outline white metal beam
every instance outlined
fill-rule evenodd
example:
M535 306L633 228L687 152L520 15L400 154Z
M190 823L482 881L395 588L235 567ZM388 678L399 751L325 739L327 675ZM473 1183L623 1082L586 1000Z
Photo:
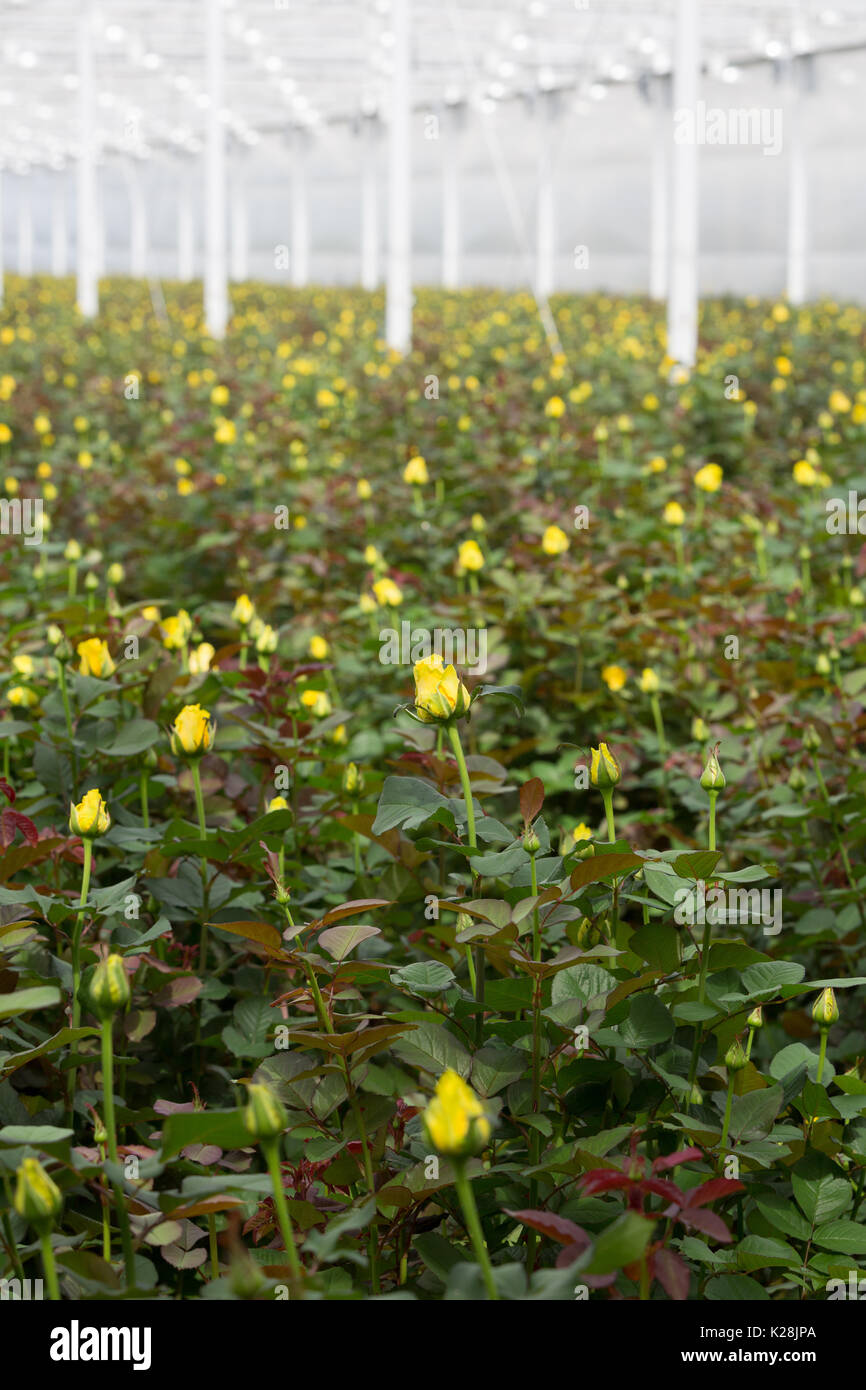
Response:
M379 125L376 119L366 117L360 137L362 143L361 196L361 284L363 289L373 291L379 284L379 215L376 154L378 145Z
M386 292L385 337L389 347L402 354L409 352L412 336L411 228L411 144L410 67L410 0L392 0L392 29L393 35L390 121L388 135L388 234Z
M669 247L670 177L671 131L670 88L666 80L660 79L655 83L653 98L650 206L650 260L649 293L653 300L662 301L666 298L668 287Z
M538 299L547 300L554 289L555 259L555 203L552 134L553 121L549 98L541 98L543 108L539 111L537 123L537 142L536 239L535 294Z
M18 273L22 276L29 277L33 275L33 225L32 180L31 175L25 175L19 181L18 195L17 260Z
M81 0L78 22L77 43L77 74L78 82L79 152L77 165L76 246L76 297L79 310L88 319L98 314L99 214L97 199L95 99L96 89L93 38L93 0Z
M668 300L667 353L674 363L690 369L696 363L698 334L698 302L699 174L696 132L700 68L699 5L693 0L676 0L673 79L673 130L672 166L670 287Z
M229 314L226 244L226 181L225 126L223 120L225 75L224 68L225 35L221 0L206 0L206 60L208 104L205 155L205 236L204 310L206 327L213 338L222 339L225 335Z
M52 181L51 204L51 272L54 277L64 277L68 272L68 229L66 187L66 177L64 173L58 173Z
M788 147L787 258L786 291L790 304L801 305L807 299L808 231L808 180L803 107L805 99L802 86L802 74L795 63L792 71L785 121L785 134Z
M460 119L456 112L447 112L444 119L445 137L442 143L442 282L445 289L459 288L460 278L461 227L460 218L460 159L461 154Z

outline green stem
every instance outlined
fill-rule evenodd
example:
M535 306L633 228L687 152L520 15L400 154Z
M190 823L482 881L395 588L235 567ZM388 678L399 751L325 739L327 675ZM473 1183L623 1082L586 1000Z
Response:
M712 851L716 850L716 809L719 791L714 789L710 789L709 794L710 805L709 810L708 843L708 848Z
M140 773L140 788L141 814L144 828L148 829L150 825L148 789L148 770L146 769Z
M659 756L664 757L667 755L667 746L659 698L657 694L652 694L650 698L650 702L658 743Z
M455 1171L455 1184L476 1258L481 1268L487 1295L490 1300L498 1300L498 1293L494 1282L492 1269L470 1181L466 1174L464 1160L458 1159L454 1160Z
M295 1243L292 1225L286 1201L280 1168L278 1139L261 1140L261 1146L265 1156L271 1180L274 1200L279 1226L293 1279L299 1284L302 1277L302 1270Z
M821 1035L818 1066L817 1073L817 1084L821 1085L826 1056L828 1037L828 1029L821 1029Z
M449 724L448 729L449 739L457 764L467 812L467 836L470 848L477 848L475 821L471 784L464 754L458 730L455 724ZM477 947L475 953L475 997L477 1008L475 1030L475 1042L477 1048L483 1040L483 1009L485 993L485 958L483 948Z
M727 1143L732 1107L735 1073L731 1072L729 1077L726 1104L720 1146L720 1157L723 1157Z
M220 1278L216 1220L215 1214L211 1213L208 1217L209 1239L209 1247L211 1263L212 1277L214 1280Z
M39 1232L39 1237L46 1283L48 1287L48 1298L53 1301L60 1301L60 1292L51 1240L50 1230L44 1230Z
M114 1098L114 1063L112 1039L112 1016L107 1016L101 1020L101 1051L104 1121L107 1137L108 1155L112 1164L119 1165L119 1158L117 1146ZM117 1209L128 1290L135 1287L135 1273L131 1234L124 1193L120 1185L112 1180L112 1188Z
M72 1000L72 1028L78 1028L80 1021L80 1003L79 996L81 971L80 966L80 944L83 927L83 915L89 889L92 866L93 844L90 838L83 838L84 858L81 888L78 911L73 929L72 946L73 989Z
M194 785L195 799L201 839L205 841L207 837L207 830L202 791L199 761L191 761L191 769ZM203 976L206 968L206 956L208 937L208 930L207 921L203 919L201 928L199 956L199 969ZM203 918L207 918L207 888L208 866L206 854L201 856L201 867L203 891Z
M70 703L64 663L58 660L58 681L62 699L67 732L70 741L73 741L74 737L72 723Z
M608 839L610 843L614 843L616 838L614 813L613 808L613 788L602 788L601 791L604 805L607 827Z

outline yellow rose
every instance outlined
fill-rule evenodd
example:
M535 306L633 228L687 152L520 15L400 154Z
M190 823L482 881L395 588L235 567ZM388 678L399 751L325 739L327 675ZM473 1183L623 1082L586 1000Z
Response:
M663 519L667 524L675 526L680 526L684 524L685 520L685 514L681 505L675 501L671 501L666 504L663 514Z
M610 690L615 693L621 690L626 683L627 677L626 673L623 668L617 665L603 667L601 674L603 680Z
M403 600L403 595L396 583L388 577L384 577L373 583L373 591L380 606L399 606Z
M174 720L171 735L171 747L176 756L184 755L189 758L202 756L210 750L214 743L216 727L211 721L210 713L197 704L184 706Z
M305 689L301 695L301 704L317 718L324 718L332 712L331 700L327 692L313 689Z
M210 670L212 661L216 650L210 642L202 642L189 653L189 672L194 675L202 675Z
M405 482L409 484L418 485L426 484L429 480L429 476L425 459L420 456L415 456L409 460L404 469L403 476Z
M80 803L70 805L69 828L73 834L86 838L94 838L105 833L109 828L111 821L105 802L99 790L94 788L87 792Z
M314 660L319 661L325 660L329 654L330 649L327 641L323 636L315 635L311 637L309 644L309 651Z
M289 804L283 796L279 795L271 799L267 805L267 812L270 813L282 810L289 810Z
M415 663L413 672L415 683L415 707L418 717L427 722L445 720L464 714L469 705L469 693L458 677L455 667L451 664L445 669L441 655L434 653Z
M723 478L723 470L718 464L708 463L698 470L694 477L694 482L697 487L705 492L712 493L718 490L721 486Z
M558 419L565 413L566 407L565 403L560 396L553 396L546 402L545 409L545 413L549 418Z
M77 652L80 659L80 665L79 670L82 675L105 678L111 675L117 669L111 657L106 643L103 639L91 638L77 644Z
M583 841L592 839L593 833L591 829L585 823L581 822L574 829L572 833L573 839L576 843Z
M461 1156L481 1151L491 1135L491 1125L480 1099L455 1071L447 1068L438 1079L435 1095L428 1104L423 1116L423 1122L429 1141L442 1155Z
M640 688L643 693L652 694L657 693L660 688L660 682L658 676L652 668L644 668L639 679Z
M818 481L818 472L808 460L801 459L794 464L792 472L795 482L802 486L815 486Z
M477 542L473 538L460 543L458 555L458 564L461 570L476 572L481 570L485 563L483 554Z
M555 525L550 525L545 529L541 543L543 552L550 556L555 556L565 552L569 549L569 541L567 536L561 528Z
M36 693L26 687L20 685L10 686L7 692L7 699L9 704L15 707L24 708L33 708L38 702L38 697Z
M241 627L246 627L252 622L255 615L255 606L247 595L243 593L237 599L232 611L232 619Z
M62 1194L37 1157L24 1157L16 1172L16 1185L13 1206L19 1216L39 1229L47 1231L59 1215L62 1207Z

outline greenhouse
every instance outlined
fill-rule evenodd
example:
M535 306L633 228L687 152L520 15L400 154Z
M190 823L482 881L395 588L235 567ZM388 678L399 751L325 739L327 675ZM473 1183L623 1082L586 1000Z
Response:
M0 1298L44 1305L52 1361L119 1360L159 1372L180 1303L194 1303L199 1336L222 1302L591 1302L635 1321L618 1365L640 1368L663 1325L664 1366L695 1360L826 1363L847 1320L824 1305L866 1298L866 248L865 4L846 0L0 0ZM195 1365L220 1369L221 1328L214 1324Z

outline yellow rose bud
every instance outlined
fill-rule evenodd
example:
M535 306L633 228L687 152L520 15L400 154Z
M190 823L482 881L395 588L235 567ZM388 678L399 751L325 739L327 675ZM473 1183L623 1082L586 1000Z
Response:
M700 780L701 787L709 791L718 791L724 788L726 784L726 780L719 763L718 756L718 745L710 754Z
M117 585L121 583L125 576L125 570L123 565L118 562L114 562L108 567L106 575L108 582L113 585Z
M259 1083L248 1083L249 1100L243 1112L244 1125L248 1133L256 1140L268 1140L277 1138L286 1130L288 1123L287 1113L282 1103L266 1085Z
M289 804L283 796L277 795L269 801L266 812L270 813L281 810L289 810Z
M543 552L550 556L555 556L565 552L569 549L569 539L563 530L557 526L551 525L545 529L541 543Z
M828 1029L839 1020L839 1010L834 991L832 987L826 987L817 998L812 1010L812 1017L822 1031Z
M80 659L80 674L88 676L106 678L114 672L116 667L110 655L106 642L102 639L91 638L77 644L76 650Z
M40 1161L34 1157L25 1157L16 1171L16 1187L14 1197L14 1208L18 1215L39 1229L47 1230L56 1220L62 1210L62 1196L60 1190L45 1170Z
M130 986L123 959L119 954L109 954L96 968L89 987L89 996L93 1012L101 1019L105 1019L126 1008L131 998Z
M743 1069L749 1064L744 1049L738 1038L734 1040L725 1055L725 1066L729 1072L735 1072Z
M384 577L373 583L373 591L380 606L399 606L403 600L403 595L396 583L388 577Z
M315 718L324 718L331 714L332 708L330 697L326 691L311 689L306 689L301 695L300 699L303 706L310 711Z
M425 485L429 480L429 476L425 458L416 456L409 460L404 469L403 474L404 481L409 484L418 485Z
M241 627L247 627L253 620L255 616L255 609L254 605L247 594L241 594L236 601L232 611L232 619Z
M444 721L463 715L469 707L469 692L459 679L454 665L444 668L442 657L436 653L415 663L413 670L415 685L415 711L424 722Z
M321 636L315 635L311 637L309 644L309 651L312 658L317 661L323 661L328 657L330 649L329 645L326 639Z
M110 826L111 820L104 800L99 790L94 788L87 792L79 804L70 804L69 826L72 833L83 838L92 839L106 833Z
M716 491L721 487L723 479L723 470L718 464L708 463L698 470L694 477L694 482L697 487L705 492L712 493Z
M660 682L658 676L652 668L644 668L639 679L640 688L643 693L650 694L654 694L658 692L660 688Z
M216 650L210 642L202 642L189 653L189 670L192 675L203 675L210 670L212 661Z
M423 1115L423 1123L429 1141L440 1154L457 1157L478 1153L488 1142L492 1128L480 1099L455 1071L448 1069L442 1073L437 1083L435 1096L429 1102Z
M683 525L685 521L685 513L679 502L671 501L666 504L663 513L663 519L668 525L677 526Z
M485 562L483 554L477 542L473 539L468 539L460 544L458 554L458 565L461 570L476 572L482 569Z
M184 706L174 720L171 735L171 747L176 756L184 756L188 758L197 758L209 752L214 743L216 727L211 721L210 713L197 704Z
M601 674L603 680L610 690L615 693L621 690L626 683L627 677L626 673L623 668L617 665L611 665L603 668Z
M605 789L615 786L621 779L621 770L619 765L606 744L602 742L598 748L591 749L591 757L590 778L592 785Z
M192 631L192 621L187 611L180 609L177 615L166 618L161 624L161 630L163 638L163 645L169 650L180 650L187 644ZM149 616L151 612L158 612L158 610L149 609L143 611L143 616Z
M364 779L357 766L354 762L350 762L346 767L344 771L342 785L345 792L349 795L360 795L364 789Z

